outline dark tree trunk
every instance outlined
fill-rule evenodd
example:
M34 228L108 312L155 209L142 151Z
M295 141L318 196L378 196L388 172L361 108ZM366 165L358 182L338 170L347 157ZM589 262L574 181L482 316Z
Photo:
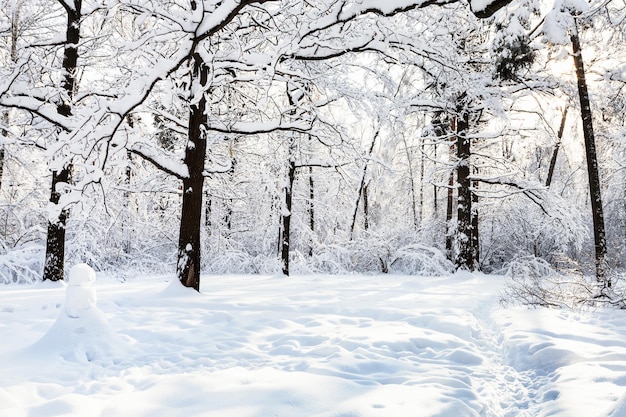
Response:
M309 257L313 257L313 236L315 236L315 207L314 202L315 192L313 174L313 168L311 165L309 168L309 203L308 207L309 211L309 226L311 234L311 240L309 248Z
M123 237L123 252L128 255L132 252L132 241L135 234L131 213L131 202L132 170L132 163L133 159L131 150L127 150L127 164L125 168L125 175L124 182L125 190L123 194L123 205L124 213L122 218L123 224L122 223ZM135 125L133 115L129 115L125 118L130 129L133 129Z
M456 138L457 160L457 187L458 191L457 204L457 242L458 250L456 262L456 268L472 271L476 268L476 251L473 245L473 225L472 194L470 176L470 168L471 142L468 136L469 125L467 111L461 109L457 118L457 133Z
M438 216L438 186L435 184L433 184L433 215L436 219ZM433 154L434 160L437 160L437 144L435 144L433 149L434 155Z
M447 258L451 261L454 259L453 246L453 239L452 222L453 212L454 190L454 171L451 171L449 175L448 182L447 194L446 207L446 238L445 245Z
M205 195L204 214L205 218L204 225L207 230L207 233L211 233L210 229L212 225L211 218L211 213L212 203L211 196L207 190L205 193Z
M293 186L295 181L296 171L295 155L296 149L295 138L291 138L289 148L288 181L284 189L284 206L281 214L282 224L280 238L280 250L283 274L289 277L289 264L290 242L290 229L292 214L293 190Z
M421 148L420 174L419 183L419 211L415 199L415 181L412 168L411 167L413 162L409 161L411 189L412 197L413 223L416 230L417 230L423 221L424 213L424 182L426 157L425 153L426 151L425 142L422 138L420 149Z
M559 129L557 135L557 141L554 148L551 159L545 185L549 188L551 184L557 160L565 125L568 108L569 107L565 107L562 117Z
M476 180L473 184L472 197L472 213L471 246L473 253L474 264L475 264L477 269L479 267L480 251L479 221L478 212L478 194L475 192L478 188L478 183Z
M207 86L208 76L208 70L199 54L193 56L194 63L193 78L192 83L199 83L201 97L190 108L188 132L188 145L185 151L184 162L188 169L189 176L183 179L183 195L178 250L177 275L180 281L184 286L193 288L198 292L200 287L200 267L201 253L200 230L201 226L205 159L206 149L206 134L205 127L207 123L206 108L207 100L203 88Z
M596 280L604 285L604 287L612 287L611 279L606 277L606 256L607 252L601 188L592 117L592 113L586 81L584 63L577 28L571 31L571 38L577 81L580 104L587 165L594 232Z
M358 213L359 204L362 199L363 190L365 186L365 179L366 171L367 163L365 166L363 175L360 182L356 200L352 217L350 229L351 240L353 235L356 224Z
M74 0L73 8L68 6L64 2L60 2L65 8L67 15L66 40L62 65L64 76L62 83L62 93L60 101L57 106L58 113L65 116L70 116L72 112L72 99L75 88L75 79L78 57L78 46L80 39L80 25L82 0ZM44 265L43 280L50 280L55 281L64 279L65 233L68 214L68 210L64 208L57 219L48 222L45 263ZM51 189L50 202L56 205L60 202L59 183L70 183L72 168L69 164L57 171L53 171Z
M369 210L368 191L368 186L369 185L365 184L363 190L363 203L364 225L364 230L368 230L370 225L370 214Z
M127 165L125 171L125 187L123 205L125 213L126 224L122 225L124 232L124 236L123 249L125 254L130 254L132 249L132 240L135 233L131 216L131 191L130 193L132 182L132 153L127 150ZM129 124L132 126L132 120ZM129 119L129 121L133 119Z
M47 238L46 245L46 255L45 259L43 279L46 280L56 281L64 279L65 234L67 218L69 213L67 209L63 209L55 222L48 222ZM57 191L59 185L64 183L68 185L71 180L71 168L65 168L59 171L54 171L52 175L52 181L50 202L55 205L59 203L61 193Z
M359 202L362 197L364 189L366 186L366 181L368 162L366 161L364 165L361 180L360 182L356 200L350 227L350 234L351 239L356 225L356 221L358 213ZM373 137L367 154L368 158L372 155L379 132L377 129Z
M224 208L223 223L226 228L227 233L229 236L232 229L233 223L233 199L226 199L224 202ZM235 172L235 168L237 163L237 159L235 157L233 148L234 144L231 142L229 150L231 161L231 165L227 175L229 184L234 184Z
M77 68L78 54L78 46L80 39L80 29L82 0L74 0L73 7L67 7L65 2L61 0L61 4L64 5L67 14L66 43L64 49L64 55L62 63L64 74L62 84L62 89L65 96L61 98L61 102L58 104L57 111L61 114L67 116L71 115L72 98L74 93L75 85L75 77Z
M0 123L3 127L1 129L1 133L5 140L7 139L9 135L8 126L10 122L9 114L8 111L2 114L2 121ZM3 144L0 147L0 191L2 188L2 182L5 163L5 148Z
M449 174L448 181L446 208L446 219L445 223L446 229L446 239L445 244L447 259L454 262L453 239L453 225L452 220L453 216L454 194L454 170L451 170ZM450 160L453 160L455 151L456 138L453 134L450 139L449 151L449 155ZM452 117L450 129L456 136L456 119Z

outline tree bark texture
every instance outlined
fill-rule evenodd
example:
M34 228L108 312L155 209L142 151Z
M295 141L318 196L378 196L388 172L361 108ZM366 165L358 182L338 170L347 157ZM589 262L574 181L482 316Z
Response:
M201 245L200 234L203 205L203 191L206 145L206 128L207 122L206 109L207 101L204 89L208 80L208 70L199 54L193 56L194 66L192 83L198 83L200 88L196 91L203 95L190 106L188 129L188 144L185 151L184 162L188 169L189 175L183 179L183 198L179 234L177 272L178 278L183 285L199 291L200 285L200 277Z
M475 192L478 188L478 181L473 181L473 187L471 191L472 208L471 217L472 226L471 227L471 240L470 245L473 252L473 257L475 268L479 268L480 252L479 226L478 205L478 194Z
M311 234L311 240L309 244L309 257L313 256L314 245L313 236L315 236L315 206L314 201L315 193L313 173L313 167L309 165L309 201L308 205L309 215L309 226Z
M606 287L611 287L611 279L606 277L606 256L607 252L602 198L601 193L601 183L596 149L590 100L586 81L584 63L581 51L579 35L576 26L572 31L570 36L572 44L579 96L588 175L592 213L595 250L595 258L596 280Z
M204 220L205 218L204 224L205 228L209 234L211 233L212 221L211 223L212 202L210 193L207 191L205 192L204 215Z
M559 129L557 135L557 141L554 148L551 159L545 185L549 188L551 185L556 164L564 130L568 109L566 106L563 112Z
M473 227L473 213L472 206L473 200L472 195L470 175L471 142L468 136L469 124L469 118L466 110L462 109L458 112L456 129L457 171L457 234L457 251L456 265L457 269L462 269L472 271L476 268L477 262L476 256L477 252L475 245Z
M282 225L281 229L280 242L282 269L284 275L289 276L289 266L290 240L290 228L292 215L293 201L293 190L296 174L295 154L296 148L295 138L290 138L289 151L289 157L287 179L287 183L284 189L284 206L281 212Z
M223 223L229 236L232 230L233 224L233 207L234 203L233 199L225 199L224 203L224 208ZM231 161L231 166L228 172L228 180L230 184L233 184L235 180L235 168L237 163L237 159L235 158L233 148L232 142L229 150Z
M293 206L293 189L296 177L296 159L298 150L299 138L297 132L292 132L288 138L288 155L287 182L284 188L284 205L281 209L281 224L279 230L279 249L282 266L282 271L285 276L289 276L289 261L291 238L290 234ZM293 115L296 115L296 109L304 98L301 84L288 82L287 87L287 95L290 105L293 109Z
M44 267L43 279L46 280L56 281L64 279L65 234L67 220L69 213L68 209L63 209L55 222L48 222L46 249L46 253ZM50 201L53 204L58 204L60 199L59 185L64 183L68 184L71 180L71 167L52 172L52 181Z
M75 77L77 68L78 56L78 46L80 39L80 29L82 0L75 0L70 8L65 2L61 2L65 9L67 14L66 39L62 64L63 74L61 101L57 104L57 112L64 116L70 116L72 112L72 99L76 85ZM47 232L46 251L43 276L43 280L57 281L64 279L65 237L66 226L69 210L64 208L57 219L48 222ZM55 205L59 203L60 199L59 185L63 183L70 184L72 167L69 163L58 171L52 171L50 202Z
M422 138L420 146L420 162L419 193L419 210L417 206L415 194L415 181L412 166L412 162L410 156L408 162L411 188L412 202L413 223L415 230L418 230L423 220L424 214L424 188L425 180L426 149L425 142Z
M364 226L364 230L368 231L370 224L370 214L369 205L368 190L368 186L366 183L363 188L363 204Z
M414 175L413 160L413 155L404 135L403 136L404 151L406 155L411 197L411 208L414 230L418 230L422 221L424 204L423 200L424 194L424 176L425 154L425 143L422 139L420 145L421 158L419 171L420 175L418 196L416 196L416 187ZM419 198L419 209L418 206L417 198Z
M365 186L366 188L367 173L368 161L365 161L357 195L350 228L350 233L351 239L354 232L356 225L356 221L358 214L359 201L361 200L363 193ZM374 135L370 144L369 151L368 149L367 157L370 158L373 152L378 135L381 130L377 130Z
M433 214L434 218L438 218L438 210L439 206L438 201L438 188L437 184L433 184ZM437 161L437 145L436 143L433 147L433 159Z
M448 260L452 261L454 260L453 241L453 233L452 226L454 194L454 170L451 170L448 177L448 183L446 203L446 219L445 223L446 231L446 239L445 243L446 253ZM449 150L450 154L450 159L452 160L455 149L456 138L453 136L450 140L451 142ZM456 131L456 122L452 118L452 131Z
M11 19L11 35L10 37L11 41L10 58L13 63L17 63L17 43L19 34L20 18L20 10L23 2L19 0L14 3ZM9 110L7 110L2 112L1 128L1 133L5 140L8 139L10 133L8 129L11 122ZM2 187L2 180L4 172L5 158L5 148L4 144L0 144L0 191Z
M8 128L10 121L9 112L5 111L2 115L2 120L0 123L2 126L1 130L1 134L6 142L8 138L9 134ZM0 147L0 191L2 188L2 180L4 175L5 157L5 147L3 143Z

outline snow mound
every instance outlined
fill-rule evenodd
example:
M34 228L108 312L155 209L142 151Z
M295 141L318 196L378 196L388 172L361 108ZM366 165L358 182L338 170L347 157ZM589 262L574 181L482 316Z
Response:
M175 298L180 297L196 297L200 295L196 290L192 288L186 287L177 279L173 279L167 286L160 294L161 296L166 298L171 297Z
M81 317L73 318L62 312L53 325L42 338L25 351L30 354L36 354L41 357L60 355L65 360L71 362L90 362L98 360L108 360L114 357L118 357L125 351L126 341L112 329L103 313L95 307L81 313Z
M124 340L111 329L105 316L96 306L97 297L95 287L96 273L88 264L78 264L71 268L66 289L65 308L59 315L56 321L44 336L27 350L32 353L59 355L69 361L89 362L98 359L108 358L121 353L121 349L125 344Z

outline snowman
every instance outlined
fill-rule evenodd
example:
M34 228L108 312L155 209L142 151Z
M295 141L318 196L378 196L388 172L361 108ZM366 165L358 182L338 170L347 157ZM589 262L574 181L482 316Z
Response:
M82 263L73 266L70 271L66 291L65 311L68 317L73 318L79 318L87 312L96 308L96 292L95 287L96 273L88 264Z

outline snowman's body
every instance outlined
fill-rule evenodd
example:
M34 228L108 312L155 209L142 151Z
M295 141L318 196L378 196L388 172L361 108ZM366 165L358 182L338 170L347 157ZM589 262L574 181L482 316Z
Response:
M94 270L88 265L83 263L73 266L70 271L69 280L67 284L66 293L65 310L68 317L74 318L78 318L83 314L89 310L96 307L97 296L96 295L95 285L96 275Z

